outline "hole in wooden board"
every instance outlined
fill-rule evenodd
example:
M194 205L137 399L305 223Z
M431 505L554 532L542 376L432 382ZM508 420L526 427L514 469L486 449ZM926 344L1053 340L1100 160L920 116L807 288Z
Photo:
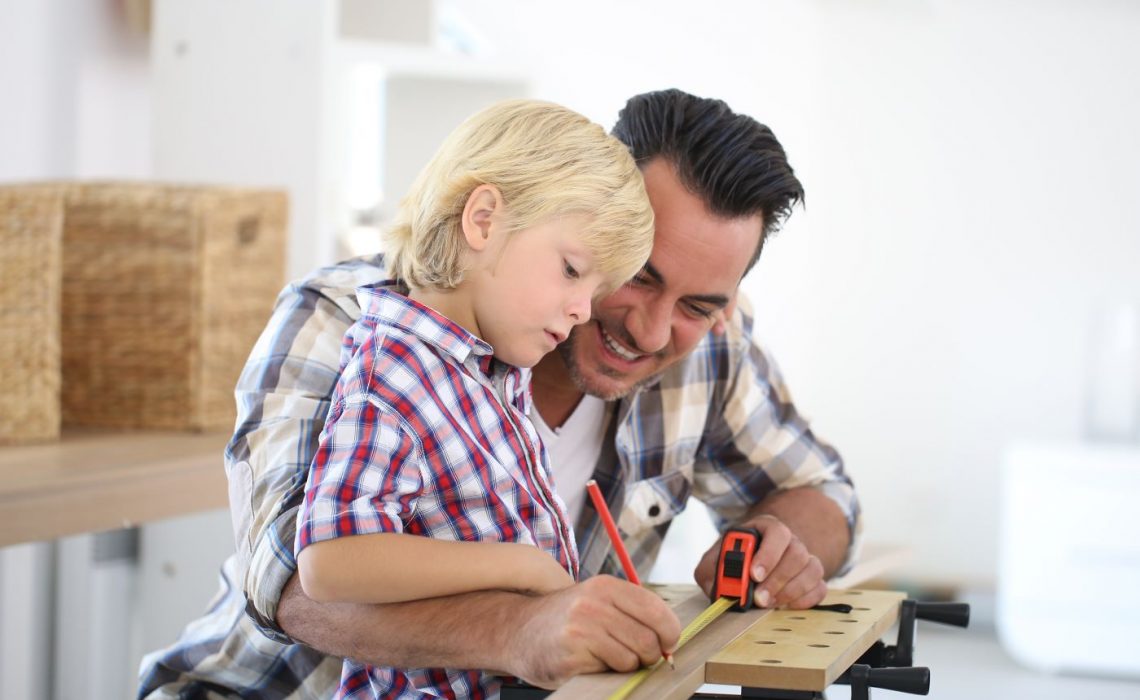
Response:
M791 630L790 628L786 628L783 627L779 628L773 628L773 631L784 632L790 632Z
M840 622L845 623L855 623L859 621L855 619L842 619L844 620L840 620Z
M777 644L773 641L767 640L759 640L755 641L756 644L767 645L772 645Z
M821 644L815 643L817 644L811 644L807 645L810 647L817 648L830 648L830 645L825 644Z
M795 620L805 620L806 618L802 616L792 616L788 619Z
M760 663L770 664L780 664L784 663L780 660L774 659L764 659L760 661L762 662Z
M845 634L845 632L839 631L825 631L824 634L835 635L840 635Z

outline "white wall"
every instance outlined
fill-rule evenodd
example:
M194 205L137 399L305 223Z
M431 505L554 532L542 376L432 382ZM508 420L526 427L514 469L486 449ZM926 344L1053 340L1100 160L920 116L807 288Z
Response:
M145 178L149 173L151 156L149 63L146 37L132 32L118 3L54 0L32 3L2 0L0 4L0 85L4 85L0 113L0 182L73 177Z
M917 577L991 580L995 570L998 515L997 477L1004 447L1013 440L1079 439L1083 433L1090 320L1101 300L1140 301L1140 205L1134 193L1140 181L1140 92L1140 7L1121 3L959 3L930 3L924 12L900 13L888 5L861 11L837 4L826 13L820 132L805 175L812 199L803 227L776 241L751 285L765 313L766 328L802 398L849 460L862 488L871 539L908 541L918 549L911 570Z
M330 1L280 0L207 1L155 0L152 36L152 65L156 75L170 78L153 84L154 138L153 158L155 178L166 181L198 182L284 189L289 193L289 249L286 272L290 278L304 275L316 264L326 264L332 256L335 215L328 192L331 179L326 167L329 145L323 137L330 93L328 43L335 18Z
M1140 6L1120 2L936 1L707 3L702 10L687 2L581 2L574 5L470 0L455 5L500 48L533 65L535 95L564 102L609 125L627 96L668 85L719 98L773 126L807 188L807 210L797 212L744 285L758 305L761 330L778 357L800 404L820 433L841 448L863 496L869 540L910 544L916 554L902 574L922 579L991 583L996 563L997 480L1003 446L1013 440L1078 439L1083 433L1088 326L1100 300L1140 301L1140 199L1135 195L1140 178Z
M0 180L58 176L71 166L73 148L70 117L73 98L69 73L64 64L72 57L68 51L72 44L64 42L62 51L52 46L51 32L66 24L62 16L62 3L28 3L0 2L0 85L5 86L4 109L0 109Z

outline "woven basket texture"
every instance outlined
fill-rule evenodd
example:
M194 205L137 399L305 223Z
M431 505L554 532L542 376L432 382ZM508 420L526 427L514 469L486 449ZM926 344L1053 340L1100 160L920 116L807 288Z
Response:
M57 439L60 431L60 322L60 254L63 201L62 190L48 185L0 186L0 445Z
M86 183L69 190L63 227L62 360L62 418L64 426L193 430L233 429L235 418L234 387L246 359L265 324L284 280L287 216L287 197L279 191L121 183Z

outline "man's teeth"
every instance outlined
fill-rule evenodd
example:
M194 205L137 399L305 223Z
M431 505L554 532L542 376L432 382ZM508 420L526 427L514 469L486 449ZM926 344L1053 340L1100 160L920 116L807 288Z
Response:
M642 355L631 352L620 345L607 333L602 329L602 336L606 346L611 352L628 361L633 361L639 359Z

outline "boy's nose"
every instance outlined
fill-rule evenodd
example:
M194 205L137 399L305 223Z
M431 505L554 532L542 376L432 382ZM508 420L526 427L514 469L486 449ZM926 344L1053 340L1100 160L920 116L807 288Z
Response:
M567 314L575 325L584 323L590 319L591 315L591 304L592 298L588 296L577 298L571 301L566 310Z

